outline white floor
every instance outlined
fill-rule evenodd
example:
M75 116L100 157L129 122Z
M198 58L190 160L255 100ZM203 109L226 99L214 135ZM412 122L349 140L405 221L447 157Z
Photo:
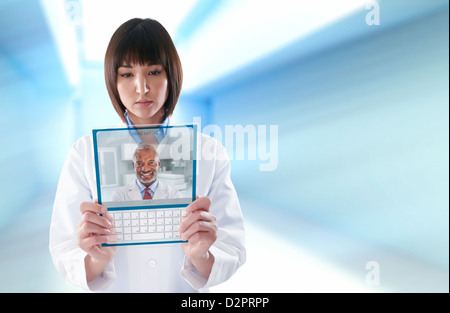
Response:
M247 239L247 261L229 281L210 289L211 292L387 292L449 292L448 269L441 269L406 256L361 242L329 231L320 227L303 222L296 221L295 226L304 240L293 240L285 236L283 229L269 229L262 223L256 223L249 214L246 221ZM52 194L48 193L37 198L32 207L23 208L7 226L0 230L0 292L79 292L80 290L66 284L53 267L48 250L48 228L51 216ZM365 269L369 261L376 261L377 273L373 268Z
M250 199L241 198L241 205L249 210L246 215L247 253L247 262L230 280L217 287L211 288L212 292L339 292L449 292L449 268L441 268L397 251L371 244L345 235L289 215L283 217L283 222L269 215L267 211ZM270 218L259 218L262 214Z
M247 223L247 262L230 280L218 286L211 288L210 292L276 292L291 293L296 292L305 293L316 292L321 293L348 292L352 293L379 292L449 292L448 272L397 254L361 244L350 240L345 241L330 237L334 244L341 247L344 255L349 250L353 251L354 259L337 261L338 256L325 258L307 248L292 244L279 235L269 232L254 224ZM367 255L369 249L378 261L354 254L362 253ZM345 266L340 265L341 261L346 262Z
M351 274L303 249L288 243L286 239L267 231L256 225L247 223L248 249L247 262L229 281L211 289L211 292L281 292L285 293L298 292L368 292L387 291L384 287L371 287L366 284L364 275L359 276Z

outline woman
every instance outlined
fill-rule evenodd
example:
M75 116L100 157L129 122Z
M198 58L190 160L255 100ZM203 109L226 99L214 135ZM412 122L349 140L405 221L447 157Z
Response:
M214 156L198 160L197 192L200 196L185 209L186 216L182 221L179 230L182 239L189 242L180 244L110 247L102 247L102 243L107 242L111 227L111 219L105 207L97 203L95 176L91 136L81 137L73 146L63 167L55 199L50 235L50 251L55 265L65 279L71 283L91 291L102 290L118 292L190 292L216 285L230 278L245 261L244 230L242 216L237 196L230 178L230 164L223 146L209 136L200 134L198 152L206 144L210 153ZM105 76L107 88L113 105L121 120L121 126L157 124L171 125L171 115L176 105L182 85L182 68L176 49L169 35L162 25L152 19L132 19L120 26L113 35L105 54Z

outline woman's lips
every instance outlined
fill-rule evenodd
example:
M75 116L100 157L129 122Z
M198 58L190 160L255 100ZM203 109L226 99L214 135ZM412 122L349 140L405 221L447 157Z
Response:
M138 100L136 103L136 105L143 107L149 106L154 102L149 99L140 99L142 100Z

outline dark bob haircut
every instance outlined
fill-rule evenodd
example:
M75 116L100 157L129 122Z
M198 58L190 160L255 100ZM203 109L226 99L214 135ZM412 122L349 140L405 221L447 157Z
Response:
M151 64L159 64L163 66L166 72L168 80L168 96L164 106L164 119L172 114L178 100L182 85L182 81L183 77L181 63L175 46L169 34L163 26L155 20L134 18L121 25L114 33L109 43L105 56L104 66L106 86L113 105L116 111L125 123L124 113L126 109L120 99L117 87L117 72L119 67L124 64L138 64L142 65Z

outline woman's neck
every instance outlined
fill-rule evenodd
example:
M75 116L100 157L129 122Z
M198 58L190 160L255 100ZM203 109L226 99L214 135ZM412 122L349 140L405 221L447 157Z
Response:
M153 131L146 129L141 129L140 131L140 126L151 125L158 125L164 122L164 114L159 112L150 118L142 119L130 112L127 112L128 117L132 123L135 127L139 137L144 144L157 144L159 143Z
M153 116L149 118L141 118L137 116L130 112L128 112L128 116L133 125L137 126L138 125L155 125L162 124L164 120L164 115L159 112L157 113Z

